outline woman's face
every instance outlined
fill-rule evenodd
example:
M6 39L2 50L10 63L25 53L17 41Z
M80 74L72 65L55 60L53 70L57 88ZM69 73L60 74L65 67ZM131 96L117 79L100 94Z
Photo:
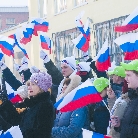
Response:
M42 91L40 89L38 86L38 84L37 86L35 82L30 82L30 86L28 86L28 92L29 96L35 96Z

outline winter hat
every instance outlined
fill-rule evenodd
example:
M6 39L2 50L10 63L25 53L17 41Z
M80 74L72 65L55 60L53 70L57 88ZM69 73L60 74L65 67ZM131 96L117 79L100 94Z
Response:
M138 72L138 60L135 60L131 61L131 62L127 64L125 63L121 63L122 66L125 70L136 71Z
M103 91L109 84L109 80L103 77L99 78L96 79L96 81L95 79L93 83L96 89L99 93Z
M125 77L126 76L125 71L125 69L121 66L117 66L113 71L109 71L108 74L111 75L116 75L121 77Z
M67 57L62 60L61 62L65 64L70 67L73 71L76 70L76 64L75 57L73 56L69 57Z
M51 75L47 74L49 73L44 72L41 72L37 73L33 73L30 78L30 81L36 83L43 91L47 92L47 91L52 85L52 79Z
M80 64L79 62L77 66L80 70L81 71L85 71L89 72L90 70L90 63L88 62L80 62Z

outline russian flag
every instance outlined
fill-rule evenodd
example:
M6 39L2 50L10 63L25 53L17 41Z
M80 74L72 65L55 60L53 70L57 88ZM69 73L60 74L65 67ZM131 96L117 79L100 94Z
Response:
M132 31L138 28L138 6L125 20L122 24L122 26L116 26L115 29L116 32L125 32Z
M0 134L0 138L23 138L22 132L21 131L19 127L20 126L14 126L13 128L13 126L5 132L1 135Z
M13 55L12 56L14 55L13 44L14 46L14 40L11 38L4 36L0 36L0 48L3 53L9 56Z
M38 36L37 30L38 31L47 32L48 31L49 23L44 20L40 18L39 18L32 20L31 24L32 23L36 24L34 26L34 30L33 34L36 36Z
M4 55L2 51L1 50L0 48L0 61L1 61Z
M18 95L19 92L13 90L11 86L6 82L5 83L7 92L8 98L12 103L16 103L22 101L24 100Z
M84 28L85 33L86 37L88 40L89 42L90 40L90 33L89 20L87 20L85 25Z
M108 39L107 39L100 50L97 55L93 60L94 61L96 61L96 66L97 70L102 71L108 70L109 67L111 67L111 65L109 53Z
M54 105L56 109L62 111L60 112L65 112L72 111L85 106L91 103L96 103L102 101L102 97L100 95L97 91L95 87L92 84L91 80L89 79L87 80L76 88L69 93L62 99L60 100Z
M30 43L34 30L34 25L36 24L32 23L28 23L30 24L25 24L27 25L23 26L23 37L20 41L20 43L24 44L25 46L29 41Z
M14 34L15 38L15 43L18 47L24 54L28 59L29 59L28 55L26 51L26 48L25 50L23 43L22 45L20 41L21 33L21 29L17 29L15 35Z
M75 18L75 22L78 28L82 34L85 34L84 27L83 23L82 23L81 19L84 14L84 11L83 11Z
M138 33L127 33L129 34L122 35L114 40L115 43L120 46L120 47L123 51L125 54L125 55L124 59L127 60L133 60L138 59Z
M110 138L112 137L101 134L91 131L85 129L81 129L83 130L82 135L83 133L83 138Z
M50 39L44 32L41 32L40 35L41 45L42 49L49 50L50 50L50 55L51 53L52 41Z
M87 52L89 47L89 42L87 38L82 34L81 34L76 38L71 41L76 45L77 48L85 52Z

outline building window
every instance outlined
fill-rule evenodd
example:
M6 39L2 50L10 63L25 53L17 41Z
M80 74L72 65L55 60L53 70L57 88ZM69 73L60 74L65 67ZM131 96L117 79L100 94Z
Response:
M11 25L15 24L15 19L13 18L7 18L6 20L6 24Z
M78 6L83 4L87 2L87 0L74 0L74 6Z
M55 0L55 13L59 13L67 9L66 0Z

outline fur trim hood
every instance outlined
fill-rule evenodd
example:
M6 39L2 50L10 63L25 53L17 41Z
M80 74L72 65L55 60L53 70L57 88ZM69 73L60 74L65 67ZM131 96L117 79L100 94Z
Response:
M57 97L56 101L58 101L62 98L64 97L70 92L81 84L81 77L77 75L73 75L69 78L71 79L70 83L64 93L62 93Z

